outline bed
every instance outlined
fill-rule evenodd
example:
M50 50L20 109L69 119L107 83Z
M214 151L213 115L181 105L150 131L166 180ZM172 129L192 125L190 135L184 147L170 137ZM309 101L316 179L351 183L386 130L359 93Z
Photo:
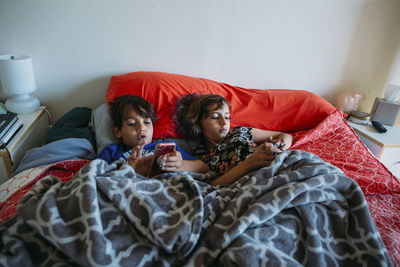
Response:
M120 162L109 164L94 157L106 145L117 141L112 133L106 103L92 110L86 107L75 107L54 124L44 146L28 152L12 177L0 186L0 229L1 237L0 263L6 266L51 266L55 265L118 266L309 266L400 266L400 181L372 155L345 121L345 114L315 94L302 90L266 90L246 89L205 79L159 72L135 72L112 77L105 97L107 102L126 93L141 95L153 104L159 118L154 125L154 138L175 141L197 157L205 151L197 142L189 142L178 135L172 118L174 104L178 96L195 92L221 94L232 103L232 127L239 125L289 132L295 137L291 149L281 154L269 165L244 176L230 186L212 187L206 182L213 178L211 173L165 173L151 179L137 175L132 167Z

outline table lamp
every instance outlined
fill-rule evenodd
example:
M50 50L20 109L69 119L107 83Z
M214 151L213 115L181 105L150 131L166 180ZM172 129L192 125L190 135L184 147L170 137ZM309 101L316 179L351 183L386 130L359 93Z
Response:
M25 55L0 55L0 78L3 90L6 93L12 95L6 102L6 108L11 112L19 114L26 114L35 111L39 106L39 100L35 97L28 94L36 90L36 83L33 71L32 58Z

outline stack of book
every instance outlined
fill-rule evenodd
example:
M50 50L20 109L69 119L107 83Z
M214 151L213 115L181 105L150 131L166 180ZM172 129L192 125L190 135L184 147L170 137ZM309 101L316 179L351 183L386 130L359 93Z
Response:
M0 114L0 148L4 149L7 145L22 127L23 125L23 120L18 117L16 113L8 112L10 113L4 114Z

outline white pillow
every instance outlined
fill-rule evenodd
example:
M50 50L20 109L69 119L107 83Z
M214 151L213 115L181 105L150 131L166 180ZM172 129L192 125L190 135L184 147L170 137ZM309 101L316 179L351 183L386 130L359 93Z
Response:
M97 147L97 154L101 152L104 147L111 144L118 143L118 141L113 131L113 126L111 117L108 111L108 106L106 102L92 111L91 122L95 135Z

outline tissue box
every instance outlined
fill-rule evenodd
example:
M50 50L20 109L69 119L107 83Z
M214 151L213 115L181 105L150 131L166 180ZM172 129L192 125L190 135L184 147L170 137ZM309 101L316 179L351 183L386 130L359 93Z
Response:
M400 109L400 104L386 102L383 98L379 98L377 97L374 102L371 112L371 120L379 121L383 124L388 125L394 125L395 122Z

